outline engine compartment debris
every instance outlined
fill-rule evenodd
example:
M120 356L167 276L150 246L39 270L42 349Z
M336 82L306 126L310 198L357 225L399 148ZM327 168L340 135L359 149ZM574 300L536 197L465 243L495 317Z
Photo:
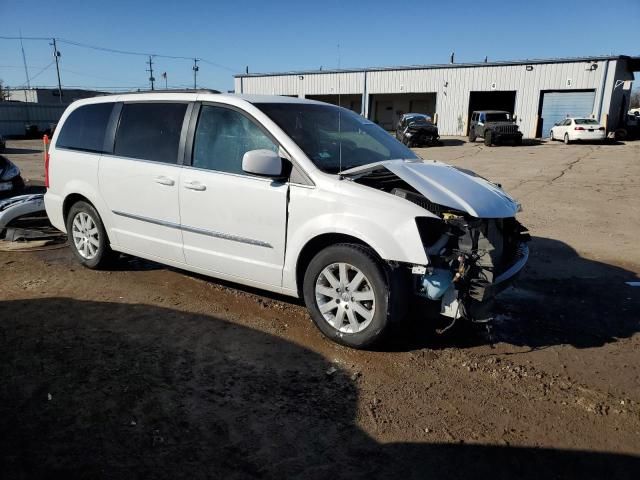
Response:
M375 168L360 172L352 180L402 198L423 208L432 215L416 218L417 225L429 262L422 273L415 265L411 267L417 294L429 300L441 302L440 313L455 320L464 318L480 323L491 320L495 296L514 281L528 259L527 243L530 239L527 229L516 220L515 213L520 206L509 198L494 212L495 216L479 218L467 211L432 201L427 194L433 190L425 187L414 177L401 178L399 174L380 165ZM458 178L455 173L448 177L443 174L439 178L446 179L438 188L446 190L448 195L441 195L439 199L450 200L449 205L466 204L464 199L457 198L447 186L457 185ZM495 201L495 192L491 191L481 200L488 204ZM480 177L472 177L486 183L491 183ZM499 184L491 184L500 192ZM395 169L400 173L403 169Z

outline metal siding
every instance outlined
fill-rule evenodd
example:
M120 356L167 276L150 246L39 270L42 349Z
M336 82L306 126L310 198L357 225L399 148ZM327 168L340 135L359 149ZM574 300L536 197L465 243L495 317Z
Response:
M2 102L0 105L0 134L10 136L19 136L25 134L25 124L36 124L41 132L49 129L51 123L57 123L66 108L64 105L51 105L22 102Z
M602 80L602 70L607 60L599 60L594 62L532 63L533 71L526 71L526 64L475 66L449 68L445 67L435 68L367 71L367 95L398 93L436 93L437 100L438 125L441 135L461 135L465 132L470 91L491 91L491 84L496 81L496 90L516 91L515 116L525 137L535 137L541 90L557 90L600 89ZM289 74L255 77L243 77L244 93L291 95L318 95L335 94L339 91L343 94L363 94L364 72L349 72L304 73L302 81L297 74ZM604 111L608 111L609 99L605 94ZM611 66L607 86L614 80ZM598 64L597 70L588 70L592 63ZM572 85L567 88L566 79L572 78ZM240 85L237 77L236 88Z

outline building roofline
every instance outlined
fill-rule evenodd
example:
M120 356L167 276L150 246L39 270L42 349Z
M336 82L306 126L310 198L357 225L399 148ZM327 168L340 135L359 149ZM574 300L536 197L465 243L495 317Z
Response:
M377 67L371 67L347 69L311 70L287 71L282 72L260 73L248 73L234 75L235 78L244 78L274 76L295 75L325 74L330 73L352 73L371 72L388 71L411 70L443 69L477 67L506 66L544 64L571 63L589 62L624 59L628 60L632 59L638 61L640 57L636 57L625 55L611 55L609 56L571 57L547 59L535 59L513 60L486 62L457 63L449 64L435 64Z

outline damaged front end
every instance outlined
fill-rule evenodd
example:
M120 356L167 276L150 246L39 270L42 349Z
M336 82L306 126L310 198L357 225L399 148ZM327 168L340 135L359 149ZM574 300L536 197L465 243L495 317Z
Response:
M529 236L525 229L515 218L479 219L453 212L443 212L441 220L428 217L415 219L431 263L425 267L425 272L416 279L416 293L430 300L441 302L441 313L454 319L465 318L478 322L483 322L491 319L494 297L513 282L526 263L529 255L527 243Z
M438 133L438 129L435 125L429 124L425 125L421 124L410 124L403 132L403 143L410 147L417 147L425 145L431 145L429 146L437 145L440 138Z
M464 318L477 322L490 321L495 296L512 283L527 262L529 253L527 243L531 237L515 217L521 206L502 191L501 187L471 173L437 162L389 161L345 172L354 181L405 199L424 208L429 213L415 220L428 260L428 265L411 265L414 293L423 298L440 303L440 313L453 319Z

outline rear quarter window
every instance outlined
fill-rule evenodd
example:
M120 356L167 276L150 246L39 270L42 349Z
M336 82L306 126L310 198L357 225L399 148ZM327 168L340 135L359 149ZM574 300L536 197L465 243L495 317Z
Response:
M105 132L113 107L114 103L100 103L81 106L70 113L63 125L56 142L56 147L92 152L103 152Z

